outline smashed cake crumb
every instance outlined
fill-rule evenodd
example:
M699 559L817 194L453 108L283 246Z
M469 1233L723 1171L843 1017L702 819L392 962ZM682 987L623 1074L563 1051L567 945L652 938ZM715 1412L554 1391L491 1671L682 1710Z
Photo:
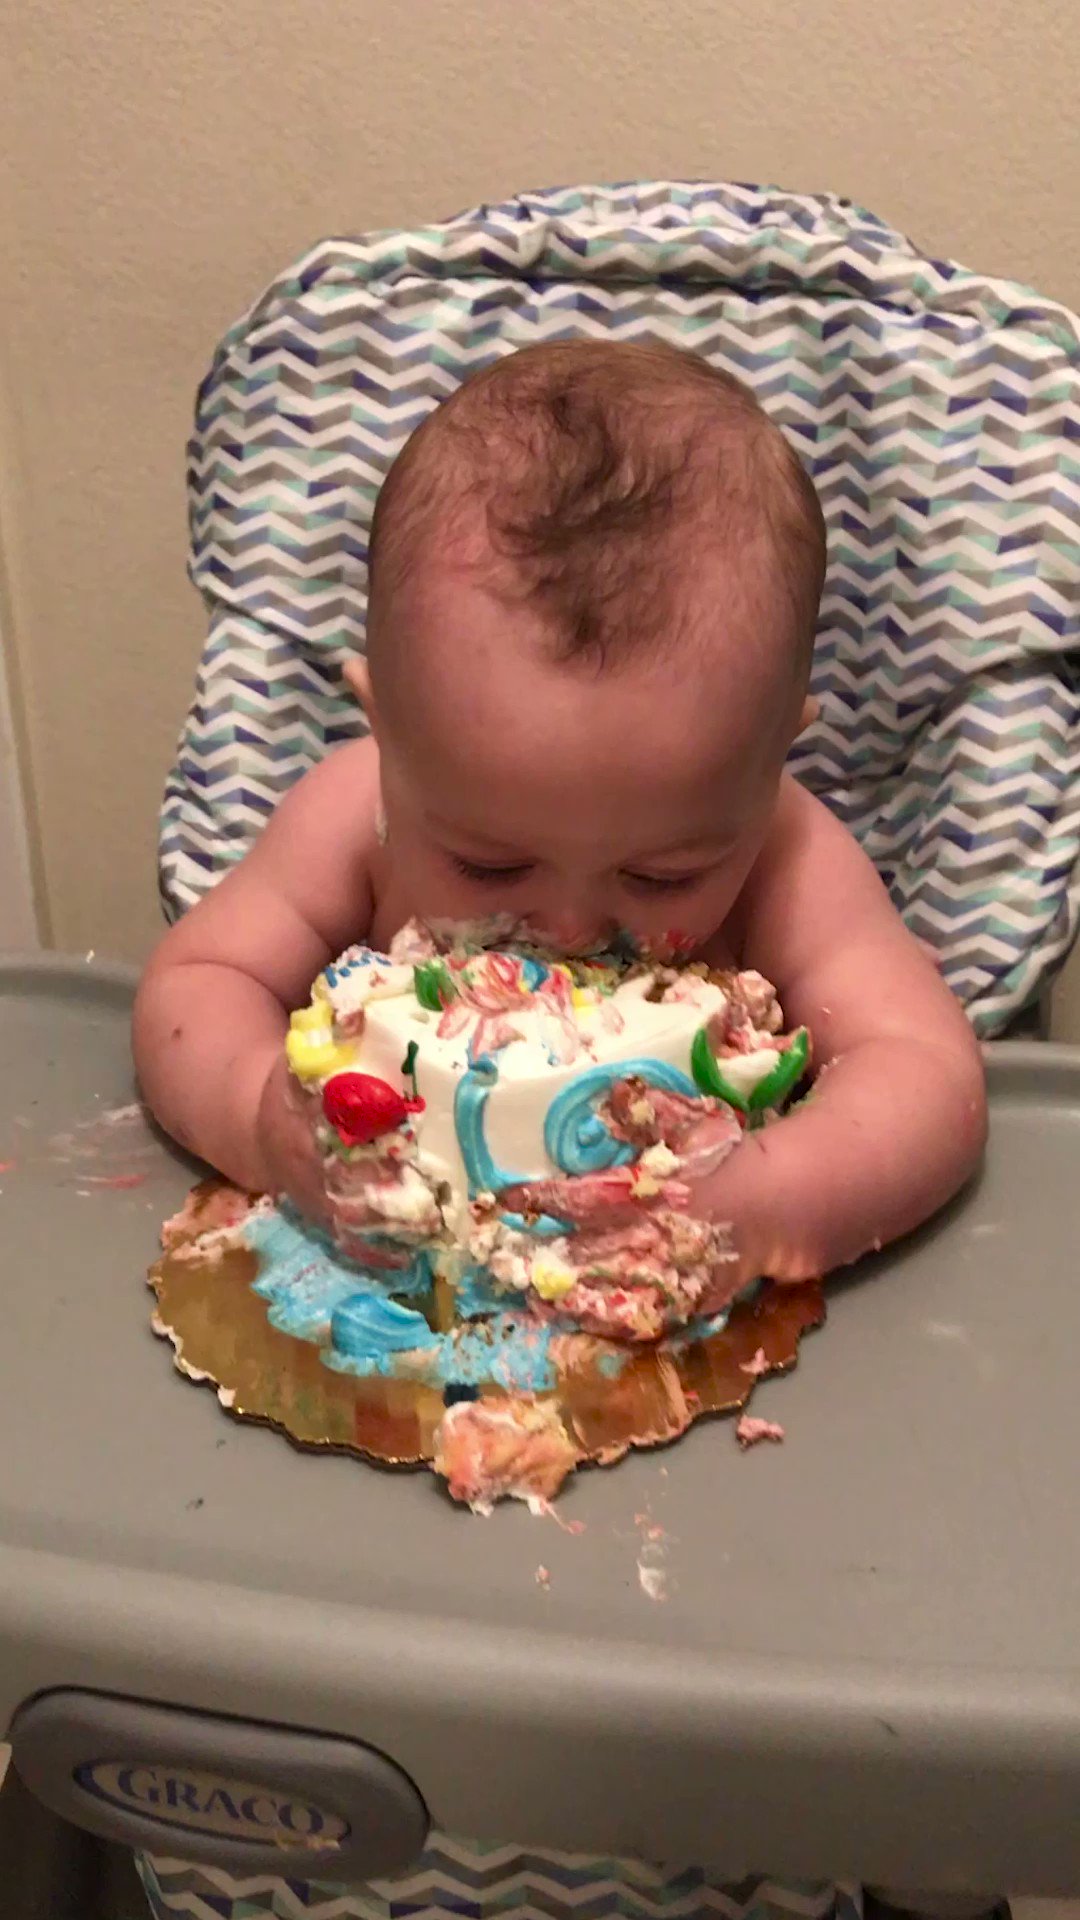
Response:
M745 1413L738 1421L735 1431L736 1438L741 1448L745 1449L765 1441L779 1443L785 1439L785 1430L781 1424Z
M760 1378L768 1372L769 1364L763 1347L759 1346L750 1361L740 1363L739 1371L753 1378Z

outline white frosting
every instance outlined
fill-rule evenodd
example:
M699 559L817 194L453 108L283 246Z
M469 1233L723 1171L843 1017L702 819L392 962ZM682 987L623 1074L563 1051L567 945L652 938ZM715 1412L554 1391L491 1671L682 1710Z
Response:
M470 1302L511 1292L525 1297L533 1314L564 1313L588 1331L628 1340L652 1339L689 1320L730 1254L727 1230L689 1211L690 1187L738 1145L744 1120L734 1111L781 1059L766 985L753 976L748 1000L740 976L637 962L623 955L560 963L522 947L498 950L455 944L442 952L421 927L409 927L387 955L352 948L317 979L309 1006L293 1014L287 1043L290 1066L309 1094L338 1243L352 1257L392 1271L420 1247L443 1279L469 1289ZM730 1102L700 1095L701 1081L730 1091Z
M639 1058L662 1061L691 1078L690 1051L694 1033L726 1000L720 986L697 978L690 996L684 976L680 999L648 1001L651 976L639 976L622 983L607 999L574 1008L584 1047L571 1063L551 1065L547 1041L548 1014L533 1000L505 1015L521 1035L496 1053L497 1077L486 1104L485 1131L488 1148L499 1166L525 1178L549 1178L560 1174L544 1150L544 1116L558 1092L591 1066ZM466 1173L455 1129L454 1102L457 1085L468 1068L468 1043L477 1018L453 1038L438 1037L439 1015L420 1008L414 995L411 969L394 968L404 987L392 997L381 982L378 998L367 1001L364 1029L356 1044L355 1068L401 1087L402 1067L410 1042L417 1041L416 1073L418 1090L427 1107L412 1120L422 1154L457 1193L466 1191ZM341 1007L356 1005L357 974L345 980ZM327 994L337 1014L340 990L333 986ZM612 1031L610 1008L619 1014L621 1031Z
M730 1053L725 1055L719 1065L724 1079L734 1092L745 1098L749 1096L757 1085L773 1071L780 1059L780 1049L770 1047L757 1049L747 1053Z

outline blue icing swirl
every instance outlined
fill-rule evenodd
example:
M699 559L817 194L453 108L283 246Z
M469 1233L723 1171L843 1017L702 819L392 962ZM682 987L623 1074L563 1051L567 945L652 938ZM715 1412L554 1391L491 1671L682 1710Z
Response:
M487 1145L485 1133L485 1112L488 1100L498 1078L498 1068L489 1054L475 1060L459 1081L455 1091L454 1112L456 1133L466 1170L470 1199L482 1192L494 1192L508 1186L519 1184L529 1177L502 1169L494 1160Z
M616 1140L595 1111L595 1101L620 1081L632 1076L668 1092L699 1098L695 1083L681 1070L656 1059L640 1058L587 1068L562 1089L549 1106L544 1125L545 1148L552 1162L568 1175L577 1176L631 1164L637 1156L632 1146Z
M503 1311L484 1321L458 1327L453 1333L436 1334L419 1312L357 1292L341 1303L333 1315L331 1348L323 1354L324 1363L333 1371L365 1377L402 1375L401 1356L412 1355L407 1372L414 1378L434 1386L456 1385L481 1386L489 1381L508 1390L532 1392L550 1391L556 1384L556 1371L551 1353L552 1343L560 1329L556 1323L537 1322L525 1315Z
M260 1257L260 1269L252 1289L268 1302L268 1320L282 1332L323 1348L321 1358L330 1370L364 1377L409 1375L436 1385L479 1385L489 1380L516 1391L548 1391L556 1384L550 1346L560 1326L555 1322L535 1322L515 1310L519 1299L496 1291L481 1269L469 1269L459 1299L459 1312L476 1320L449 1333L434 1332L421 1312L402 1303L400 1296L428 1295L433 1279L428 1255L419 1253L408 1270L366 1269L338 1255L321 1232L288 1212L280 1209L250 1217L244 1226L244 1240ZM401 1361L405 1354L417 1356L406 1370Z
M268 1322L290 1336L318 1343L324 1340L336 1306L361 1286L375 1298L425 1294L431 1287L431 1268L426 1252L417 1253L408 1269L368 1269L343 1258L320 1231L283 1208L249 1217L244 1227L244 1240L261 1258L260 1270L252 1289L269 1303Z
M698 1090L689 1075L659 1059L637 1058L591 1067L576 1075L553 1099L544 1121L544 1143L549 1158L563 1174L578 1176L632 1164L637 1156L634 1147L615 1138L595 1110L595 1102L618 1082L631 1076L671 1093L698 1098ZM496 1163L487 1145L485 1127L487 1102L498 1078L498 1066L489 1054L475 1059L459 1082L455 1094L455 1127L467 1175L470 1197L526 1182L531 1176L510 1172ZM567 1231L563 1222L546 1215L531 1224L518 1214L504 1214L506 1225L542 1237L553 1237Z
M244 1239L262 1258L254 1290L268 1302L268 1319L275 1328L294 1337L317 1342L325 1336L335 1304L357 1286L357 1274L339 1264L320 1235L280 1212L252 1216L245 1224Z
M556 1324L536 1321L522 1315L504 1313L484 1325L461 1327L452 1341L446 1340L438 1362L438 1377L446 1383L480 1385L489 1380L508 1390L530 1392L552 1391L558 1381L551 1353L552 1342L560 1330Z
M487 1103L498 1077L498 1066L489 1054L478 1058L461 1078L455 1091L455 1129L466 1170L470 1199L482 1192L496 1192L505 1187L524 1183L533 1176L507 1171L494 1161L487 1144L485 1132L485 1115ZM559 1236L567 1230L564 1223L544 1215L530 1225L520 1214L508 1213L502 1216L507 1225L520 1231L530 1231L542 1237Z
M455 1304L457 1313L461 1319L466 1320L487 1316L505 1309L509 1305L524 1300L526 1292L512 1293L496 1288L488 1276L486 1268L473 1265L466 1269L457 1283L455 1290Z
M244 1239L260 1256L260 1270L252 1289L269 1303L268 1318L280 1331L318 1346L328 1369L360 1378L408 1378L439 1388L469 1392L489 1381L510 1391L546 1392L558 1385L553 1346L558 1336L576 1330L571 1322L557 1318L538 1321L521 1310L521 1297L494 1289L483 1268L468 1268L457 1291L458 1326L450 1333L434 1332L423 1314L400 1300L401 1295L429 1294L433 1279L427 1256L419 1256L409 1271L367 1270L337 1255L321 1233L284 1210L250 1216L244 1227ZM699 1318L664 1343L675 1351L720 1329L727 1314ZM612 1347L599 1350L596 1365L605 1376L615 1378L632 1357L631 1352Z
M382 1361L402 1353L440 1347L441 1340L418 1311L358 1289L339 1303L333 1313L331 1324L331 1342L336 1353L349 1360L361 1359L380 1371Z

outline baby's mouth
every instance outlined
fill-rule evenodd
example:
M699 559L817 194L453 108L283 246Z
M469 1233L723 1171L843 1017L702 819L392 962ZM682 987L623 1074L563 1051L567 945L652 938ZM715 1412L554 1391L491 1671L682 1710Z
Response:
M531 944L571 957L585 957L610 950L620 933L613 922L603 928L587 931L563 924L552 925L527 915L519 924L519 935Z

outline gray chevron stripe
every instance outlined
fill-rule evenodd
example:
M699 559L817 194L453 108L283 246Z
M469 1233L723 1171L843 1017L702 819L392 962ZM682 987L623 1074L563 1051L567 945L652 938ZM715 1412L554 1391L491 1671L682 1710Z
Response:
M142 1856L138 1864L152 1914L159 1920L168 1915L186 1915L199 1920L250 1920L257 1915L275 1915L280 1920L422 1920L458 1914L475 1920L623 1920L861 1920L861 1901L855 1889L811 1884L783 1885L759 1876L726 1884L714 1883L699 1868L657 1869L640 1862L488 1846L434 1835L413 1870L403 1877L352 1890L261 1875L241 1876L164 1857Z
M980 1032L995 1032L1050 978L1077 927L1080 836L1080 332L1063 307L920 252L873 215L835 199L731 186L660 183L530 194L414 232L324 242L280 276L226 335L201 390L189 455L193 578L207 603L212 631L162 817L161 884L167 911L179 913L231 865L291 781L333 744L361 730L339 681L342 658L364 642L367 525L381 478L412 427L470 372L533 338L663 338L695 350L745 378L791 434L818 485L830 533L830 571L814 670L822 717L793 753L792 768L862 839L914 930L933 944Z

